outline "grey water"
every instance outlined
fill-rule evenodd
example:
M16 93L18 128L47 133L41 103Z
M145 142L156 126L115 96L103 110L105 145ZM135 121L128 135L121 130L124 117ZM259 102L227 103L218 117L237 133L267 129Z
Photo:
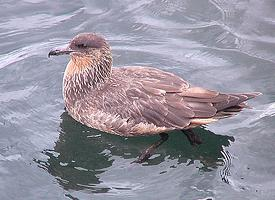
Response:
M275 199L275 35L275 0L116 0L51 1L41 0L1 0L0 5L0 190L0 200L23 199L31 200L42 199L133 199L141 200L168 199L174 200L183 199L223 199ZM82 32L96 32L104 36L111 43L115 66L132 65L151 66L174 73L195 85L225 92L243 92L260 91L263 95L248 102L253 109L248 109L235 116L195 130L203 140L203 144L195 147L191 146L184 135L176 131L171 134L169 140L158 149L149 161L142 164L131 164L144 149L157 140L159 136L127 138L112 135L89 128L75 121L65 112L62 94L62 79L64 70L69 58L65 56L52 59L46 58L50 49L60 45L64 45L75 35Z

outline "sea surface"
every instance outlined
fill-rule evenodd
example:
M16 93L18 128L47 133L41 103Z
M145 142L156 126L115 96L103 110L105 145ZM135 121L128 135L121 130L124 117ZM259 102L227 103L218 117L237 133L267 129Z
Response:
M74 199L114 199L153 200L158 199L181 200L190 200L275 199L275 11L275 0L105 0L61 1L53 0L1 0L0 5L0 195L0 200ZM95 32L104 36L112 46L115 67L126 65L151 66L174 73L195 85L225 92L262 92L263 95L250 101L250 105L254 109L247 109L238 115L195 130L203 140L203 144L195 147L190 145L183 133L179 131L172 132L168 141L162 145L148 161L142 164L131 164L144 149L160 138L158 136L127 138L112 135L89 128L75 121L65 112L62 94L62 81L64 70L69 58L65 56L47 58L48 51L57 46L67 44L73 36L82 32Z

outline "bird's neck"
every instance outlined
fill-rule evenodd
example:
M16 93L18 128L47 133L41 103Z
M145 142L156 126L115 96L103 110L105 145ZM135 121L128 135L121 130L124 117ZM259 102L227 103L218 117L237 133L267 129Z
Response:
M112 56L108 54L104 54L98 57L94 56L88 57L81 57L76 55L72 56L70 61L68 64L64 74L63 85L63 93L65 100L68 99L74 101L78 99L82 99L85 95L89 93L94 89L99 89L109 78L111 74L112 62Z

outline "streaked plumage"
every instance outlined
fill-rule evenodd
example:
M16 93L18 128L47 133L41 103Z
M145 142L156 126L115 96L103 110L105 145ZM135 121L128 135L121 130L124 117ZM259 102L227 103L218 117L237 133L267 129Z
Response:
M70 54L71 58L64 75L63 86L63 92L66 108L69 114L76 120L90 127L106 132L123 136L131 136L157 134L176 129L188 129L215 121L222 118L230 116L242 110L245 106L245 101L258 95L261 93L224 94L198 87L190 86L189 83L174 74L150 67L132 66L112 68L112 58L110 48L106 41L101 37L95 34L89 33L78 34L66 49L56 49L51 51L48 55Z

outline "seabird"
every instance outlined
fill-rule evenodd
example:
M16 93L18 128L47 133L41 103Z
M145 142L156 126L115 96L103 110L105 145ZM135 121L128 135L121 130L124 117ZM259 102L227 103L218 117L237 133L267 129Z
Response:
M215 91L193 86L175 74L151 67L135 66L129 66L112 68L112 53L109 45L103 37L93 33L81 33L74 37L67 47L52 49L47 56L70 54L70 59L65 71L63 81L63 95L66 109L73 118L84 125L109 133L127 137L159 134L161 139L146 149L135 162L141 163L148 159L156 148L169 138L167 132L174 130L183 130L191 144L200 144L201 140L198 137L191 129L198 126L205 125L226 117L232 116L246 107L245 101L262 94L258 92L233 94L226 94Z

